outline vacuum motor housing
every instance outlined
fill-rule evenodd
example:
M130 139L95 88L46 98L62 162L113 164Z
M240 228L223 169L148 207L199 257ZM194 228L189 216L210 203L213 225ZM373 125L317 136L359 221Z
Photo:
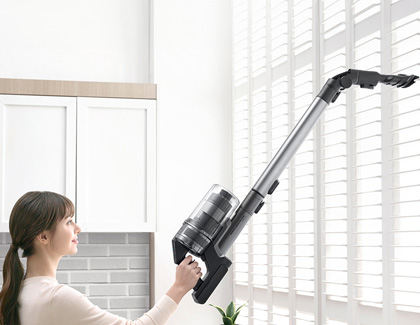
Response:
M189 218L185 220L182 226L176 234L174 239L183 244L194 255L199 256L203 253L213 240L214 240L226 221L230 219L231 216L238 206L239 202L238 198L228 190L219 185L214 184L204 197L192 213Z

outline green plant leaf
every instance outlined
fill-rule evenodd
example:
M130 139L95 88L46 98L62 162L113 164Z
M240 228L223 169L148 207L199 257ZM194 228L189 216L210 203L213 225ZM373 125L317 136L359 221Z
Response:
M240 311L236 312L235 313L232 317L232 321L234 325L236 321L237 316L238 318L239 312Z
M224 325L234 325L234 323L231 318L227 317L226 318L224 315L223 320Z
M235 313L232 317L233 324L235 324L236 320L236 319L238 316L241 310L247 303L247 302L245 303L239 307L237 309Z
M231 301L231 302L228 306L226 310L226 316L231 318L235 312L235 305L233 301Z
M224 311L221 307L210 304L210 306L211 306L217 309L222 316L225 317L226 315Z
M245 302L244 304L237 308L236 313L240 313L239 312L248 302L249 301Z

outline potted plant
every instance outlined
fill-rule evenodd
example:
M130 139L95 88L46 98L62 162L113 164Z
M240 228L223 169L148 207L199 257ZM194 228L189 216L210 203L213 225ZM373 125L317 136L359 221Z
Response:
M226 311L224 311L221 307L210 304L210 306L215 307L219 312L222 316L223 322L224 325L233 325L237 324L235 322L239 314L241 309L246 305L246 303L239 307L235 310L235 305L233 301L231 301L231 302L226 309Z

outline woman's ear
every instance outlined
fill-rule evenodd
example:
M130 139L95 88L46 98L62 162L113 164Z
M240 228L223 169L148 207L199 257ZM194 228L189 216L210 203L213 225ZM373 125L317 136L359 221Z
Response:
M50 237L50 233L48 231L44 231L36 237L37 241L42 244L48 244Z

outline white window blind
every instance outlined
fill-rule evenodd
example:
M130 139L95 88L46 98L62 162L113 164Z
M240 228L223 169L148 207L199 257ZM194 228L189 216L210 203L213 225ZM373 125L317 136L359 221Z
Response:
M261 211L253 217L238 238L233 248L234 297L238 304L250 301L237 320L241 324L327 324L331 325L352 324L420 324L420 92L418 83L406 89L395 89L388 86L378 86L373 90L353 88L342 93L335 104L329 106L279 179L280 184ZM234 102L233 106L234 192L243 199L328 78L351 68L394 74L420 74L420 0L233 0L233 84Z
M399 93L393 90L389 115L390 122L389 129L390 155L391 199L390 226L392 230L390 258L392 262L390 268L390 277L392 294L391 303L398 313L403 315L403 311L415 313L420 313L420 93L414 89L408 89L406 93ZM419 11L411 11L410 15L403 17L393 22L391 29L391 63L393 71L398 72L418 67L420 59L420 15Z

